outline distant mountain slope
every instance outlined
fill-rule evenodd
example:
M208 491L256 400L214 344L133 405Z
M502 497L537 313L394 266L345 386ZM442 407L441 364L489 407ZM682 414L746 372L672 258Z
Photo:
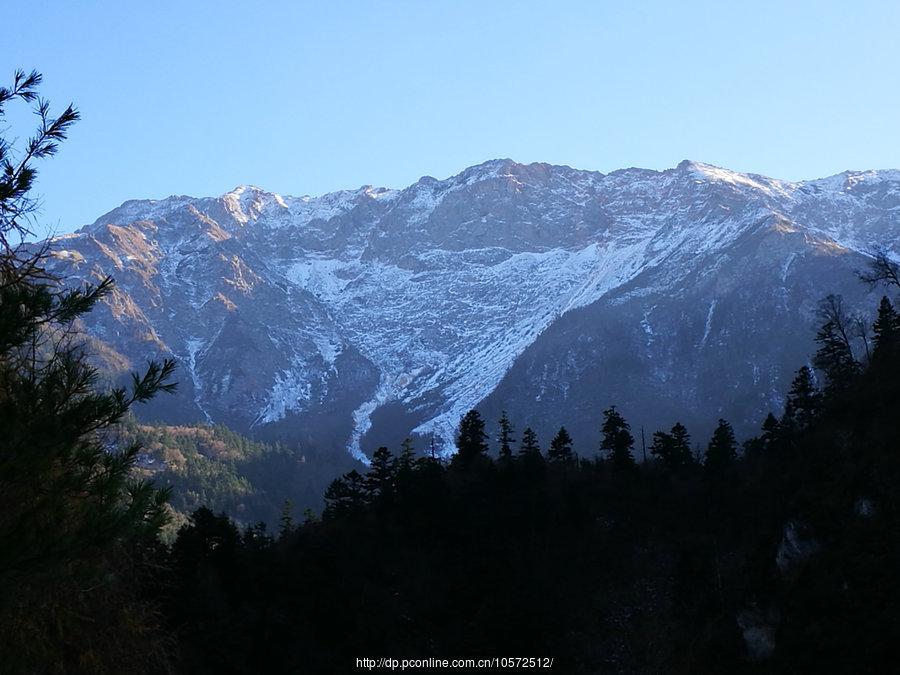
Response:
M844 293L853 305L873 302L854 275L876 245L900 253L900 171L847 172L825 179L793 183L687 161L663 172L629 168L606 175L567 167L492 160L443 181L427 177L402 190L365 187L314 198L281 196L245 185L219 198L171 197L160 201L129 201L74 234L53 240L59 272L88 280L111 273L119 284L112 298L89 317L88 331L106 345L104 361L119 370L150 356L172 355L182 363L180 394L151 408L148 415L172 422L215 421L266 439L288 438L326 449L348 449L357 456L384 442L395 446L410 431L447 449L461 413L477 405L492 417L507 406L520 428L530 423L545 437L554 421L572 426L581 453L593 454L600 409L617 402L638 426L668 426L679 416L700 438L720 414L734 420L739 431L754 427L766 410L777 409L791 374L811 353L815 303L828 292Z
M305 508L321 513L323 492L334 477L358 464L345 455L334 458L308 454L288 445L257 442L235 433L224 426L143 424L129 418L115 430L114 439L117 444L141 443L142 449L137 457L135 470L141 477L153 479L159 487L173 487L170 503L176 514L169 529L177 529L195 509L204 506L216 512L226 512L239 523L250 526L262 521L274 528L284 512L286 500L290 502L290 512L297 523L302 519Z

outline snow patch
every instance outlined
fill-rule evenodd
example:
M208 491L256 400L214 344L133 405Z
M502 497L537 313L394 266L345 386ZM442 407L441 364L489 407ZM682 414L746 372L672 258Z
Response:
M337 259L318 257L310 257L290 263L285 271L286 278L298 287L308 291L317 296L324 296L328 299L333 299L342 292L348 281L339 277L338 273L346 267L344 263Z
M187 355L186 361L193 386L194 398L195 403L206 419L207 422L213 423L212 418L205 409L202 402L203 398L203 387L201 379L197 369L197 356L203 345L203 339L192 337L186 341Z
M286 369L277 374L268 394L266 404L251 425L252 428L261 424L270 423L283 419L288 412L296 412L301 410L305 402L309 401L311 397L311 384L302 368L295 367L290 369Z
M704 329L704 333L701 340L700 345L701 348L705 346L711 330L713 316L717 303L717 299L714 299L710 304L708 311Z

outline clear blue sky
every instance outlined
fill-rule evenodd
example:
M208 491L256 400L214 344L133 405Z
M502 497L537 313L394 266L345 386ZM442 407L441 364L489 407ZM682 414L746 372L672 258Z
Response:
M372 1L54 2L7 0L0 11L7 25L1 50L7 80L16 67L39 69L45 76L44 92L58 109L72 99L84 115L57 157L42 166L43 223L69 232L129 198L157 198L171 194L218 195L244 182L295 196L369 184L402 187L427 174L442 178L488 158L509 157L521 162L544 161L603 171L630 166L666 169L687 158L788 179L821 177L850 168L900 167L900 2L798 2L682 2Z

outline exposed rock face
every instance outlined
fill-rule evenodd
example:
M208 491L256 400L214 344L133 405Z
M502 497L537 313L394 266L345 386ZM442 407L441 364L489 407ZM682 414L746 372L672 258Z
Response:
M212 420L263 436L286 436L360 453L383 443L394 446L411 431L449 448L456 424L466 410L477 405L493 420L505 406L519 428L531 424L544 439L565 423L582 455L594 453L601 409L616 402L636 427L669 427L678 418L702 441L718 416L729 417L740 433L754 429L768 410L778 410L793 373L812 353L816 302L828 292L842 293L851 307L875 302L854 275L876 245L900 251L900 171L850 172L822 180L793 183L687 162L663 172L627 168L607 175L557 166L494 160L442 181L427 177L401 191L370 188L292 199L245 186L218 198L171 197L160 201L129 201L78 232L54 241L59 270L88 280L108 272L119 282L115 294L88 318L90 332L108 346L105 362L121 366L153 356L174 355L182 365L179 397L155 403L146 415L172 421Z

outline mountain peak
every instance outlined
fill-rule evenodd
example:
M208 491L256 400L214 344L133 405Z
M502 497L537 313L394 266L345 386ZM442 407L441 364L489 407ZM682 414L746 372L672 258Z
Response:
M717 184L724 184L736 188L750 189L769 194L777 192L783 195L790 184L786 182L751 173L743 173L706 163L686 159L677 164L676 171L685 174L695 181Z
M251 195L268 195L274 194L258 186L251 184L241 184L226 193L222 197L227 197L231 196L238 197L243 197Z
M462 181L468 184L495 177L510 172L514 167L521 166L512 160L507 158L489 160L473 166L469 167L450 179L455 182Z
M496 169L508 169L519 164L510 158L495 158L481 163L470 168L482 168L491 170Z
M241 185L222 196L225 207L240 224L244 225L252 220L256 220L261 212L266 208L274 205L283 209L287 209L287 205L281 195L265 191L253 185Z
M849 170L830 176L813 180L802 181L801 185L838 192L850 191L859 186L875 186L885 183L900 183L900 170L892 169L883 169L881 170Z
M714 179L720 179L726 176L747 175L726 168L711 164L694 160L684 159L675 167L677 171L693 173L700 177Z

